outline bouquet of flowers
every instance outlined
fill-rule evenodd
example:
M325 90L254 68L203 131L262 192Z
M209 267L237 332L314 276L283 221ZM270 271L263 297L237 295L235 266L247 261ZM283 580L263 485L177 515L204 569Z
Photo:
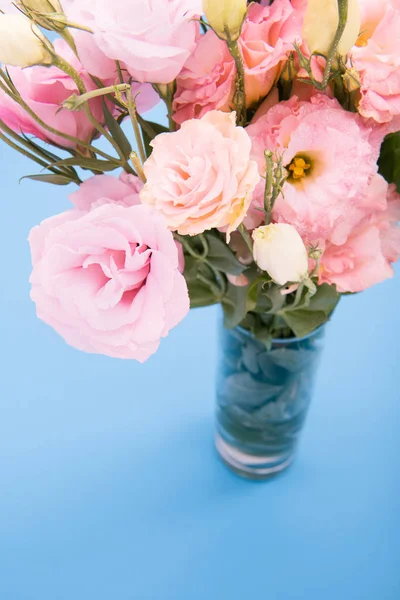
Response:
M303 339L328 321L342 295L360 292L392 276L394 263L400 254L400 45L400 0L259 0L129 0L2 0L0 23L0 139L36 163L39 170L28 178L49 184L78 186L70 193L71 209L42 222L29 235L33 263L31 295L39 317L54 328L68 343L80 350L144 362L156 351L162 338L185 317L189 309L221 303L228 330L239 326L269 350L275 340ZM166 124L153 123L142 115L159 102L166 103Z

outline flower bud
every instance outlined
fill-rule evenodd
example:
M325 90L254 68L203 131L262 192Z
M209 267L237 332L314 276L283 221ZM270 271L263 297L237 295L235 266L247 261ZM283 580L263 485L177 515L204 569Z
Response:
M227 41L235 41L239 38L243 22L247 13L247 0L203 0L203 8L207 21L218 37Z
M311 53L316 52L320 53L326 56L328 54L336 33L339 22L339 17L338 0L308 0L307 8L304 19L303 32L303 38L306 42ZM348 17L346 26L338 47L338 53L343 56L347 54L354 45L358 38L360 32L361 24L360 8L357 0L348 0Z
M59 0L22 0L16 3L22 7L42 14L61 13L63 12L61 5Z
M342 75L343 82L345 87L349 92L353 92L361 88L361 79L359 74L356 69L353 67L346 70L345 74Z
M258 266L263 270L267 272L274 281L280 285L285 285L290 282L299 282L304 278L308 276L308 256L306 248L298 232L292 225L281 223L258 227L253 233L254 246L253 251L254 258Z
M13 66L26 67L38 64L52 64L52 58L44 43L45 39L39 28L25 16L21 14L0 14L0 63Z

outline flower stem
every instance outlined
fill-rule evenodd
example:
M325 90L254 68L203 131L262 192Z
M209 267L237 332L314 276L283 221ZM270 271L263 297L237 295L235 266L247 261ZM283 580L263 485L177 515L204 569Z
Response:
M138 121L137 114L136 104L135 100L132 96L132 92L130 86L128 86L128 90L126 90L127 106L131 121L139 153L139 155L142 165L146 162L147 159L143 141Z
M234 99L233 99L237 114L237 124L243 127L246 123L246 103L245 82L245 78L243 61L239 46L238 41L227 40L228 48L235 63L236 69L236 78Z
M244 241L252 256L253 254L253 246L251 238L249 233L245 226L244 227L243 223L239 225L238 230L240 234L241 234Z
M348 16L348 0L338 0L339 21L337 30L333 41L329 51L323 77L322 84L324 90L327 88L332 67L333 62L336 56L339 44L342 37L347 24Z

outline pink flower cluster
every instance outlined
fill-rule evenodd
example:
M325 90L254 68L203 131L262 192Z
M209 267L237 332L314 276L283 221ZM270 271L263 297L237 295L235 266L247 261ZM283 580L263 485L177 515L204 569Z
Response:
M42 140L67 148L74 148L80 143L70 138L90 142L95 134L95 128L83 111L72 112L61 108L61 104L73 94L78 94L77 86L70 76L54 66L47 67L35 66L28 69L24 69L17 67L8 67L9 74L22 99L33 114L29 112L0 89L0 119L9 127L17 133L31 134ZM74 53L64 40L58 38L54 43L55 51L76 70L85 85L88 92L97 88L88 71L84 69ZM138 94L138 109L141 113L155 105L155 94L151 87L134 84L132 88L133 92ZM96 98L89 101L89 106L94 117L103 125L104 119L101 98ZM105 85L114 81L105 81ZM111 111L114 105L110 105Z
M125 81L130 84L140 113L152 108L161 97L168 100L170 131L154 137L146 161L139 136L137 157L126 152L141 179L135 176L129 163L116 162L126 170L121 176L96 175L87 179L71 197L74 209L45 221L30 234L33 265L31 294L41 318L56 329L71 345L86 351L145 361L158 347L161 338L185 316L190 305L179 236L196 236L213 229L220 242L223 232L231 249L243 264L254 264L251 232L263 223L285 224L313 250L310 263L321 283L334 284L339 292L358 292L390 277L400 252L400 197L394 185L388 185L377 169L384 136L400 129L400 0L359 0L362 17L361 33L347 61L361 86L343 99L332 84L323 94L301 80L311 72L320 80L327 58L314 56L309 66L294 54L294 44L307 48L301 37L308 0L278 0L249 3L237 45L243 65L246 108L238 100L238 69L232 48L212 31L212 18L204 33L200 27L202 0L63 0L66 19L78 26L70 28L72 50L63 39L54 41L54 51L75 69L88 92ZM88 147L104 129L96 129L85 111L66 111L62 102L78 92L76 79L54 65L25 68L9 67L9 74L20 95L13 99L0 89L0 121L17 134L31 135L62 148L96 173L100 164L86 161L96 155ZM265 219L266 150L282 165L286 178L272 210ZM127 145L117 125L105 118L101 96L90 99L90 110L97 121ZM124 96L113 87L117 101L106 100L112 113L120 116ZM239 286L249 285L251 276L226 274L226 280ZM296 74L285 69L292 53ZM142 127L146 139L153 124Z
M239 40L239 46L243 60L245 73L246 99L248 107L254 107L267 95L279 77L295 41L300 40L303 12L300 8L298 0L291 2L287 0L277 0L270 6L262 6L258 4L251 4ZM193 118L200 118L210 110L228 111L232 109L236 73L235 64L225 42L219 39L211 29L205 35L201 36L193 53L186 63L177 80L177 90L174 100L174 119L178 124Z
M257 161L261 175L265 172L265 148L281 157L289 175L282 193L275 203L273 217L276 222L283 222L293 225L307 243L317 247L322 251L320 281L336 284L339 292L359 292L393 275L392 264L400 253L400 230L397 224L400 207L400 197L378 173L377 162L381 145L386 129L365 121L358 115L345 111L336 100L321 94L311 96L310 101L300 101L295 97L274 106L246 129L252 139L252 157ZM262 219L264 184L262 180L255 193L253 203L245 222L251 228L258 226Z

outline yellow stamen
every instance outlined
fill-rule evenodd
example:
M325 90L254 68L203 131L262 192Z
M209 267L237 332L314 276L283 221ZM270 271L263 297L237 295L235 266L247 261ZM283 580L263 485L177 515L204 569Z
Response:
M306 171L311 168L311 164L307 163L306 160L300 157L295 157L289 167L289 171L291 171L292 177L295 179L300 179L306 176Z
M358 47L366 47L368 44L369 37L365 34L361 34L357 40L355 45Z

